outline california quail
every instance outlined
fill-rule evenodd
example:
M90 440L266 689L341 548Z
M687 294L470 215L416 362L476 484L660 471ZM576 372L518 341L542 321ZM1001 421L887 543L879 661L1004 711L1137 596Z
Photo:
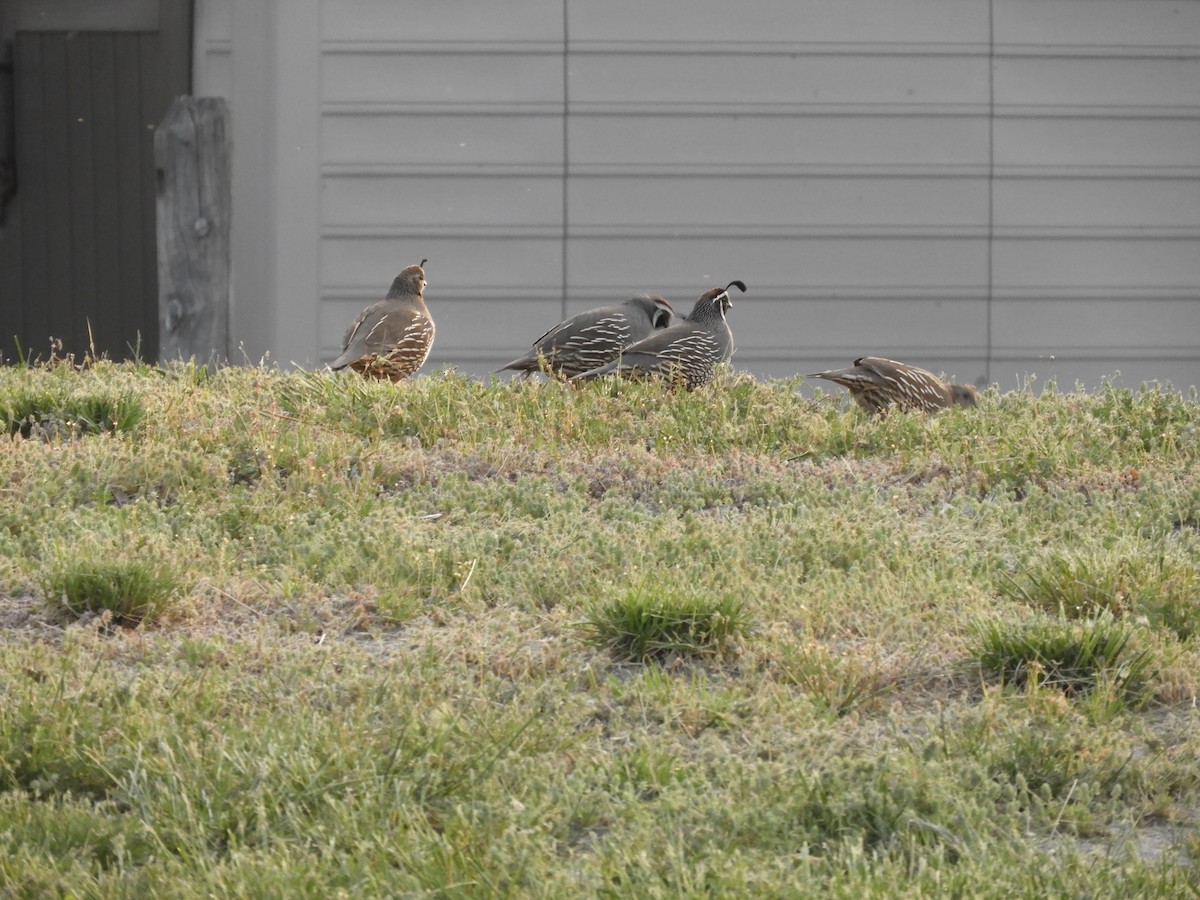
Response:
M673 307L661 296L642 295L633 297L620 304L589 309L561 322L534 342L529 352L504 366L498 371L511 370L522 372L526 377L539 371L561 378L569 378L602 365L615 358L627 347L670 325Z
M348 366L368 377L389 379L395 383L414 374L426 361L434 341L435 327L422 295L426 285L423 265L428 261L423 259L419 265L408 266L395 278L386 298L366 308L345 333L341 355L330 364L330 369L339 370Z
M626 348L616 360L573 377L571 381L587 381L613 373L627 377L661 377L690 391L707 383L712 379L716 365L730 358L734 348L732 334L724 315L733 304L728 291L735 286L744 293L746 286L742 281L732 281L726 287L709 289L699 297L691 313L680 321Z
M933 412L954 405L972 407L976 406L975 387L968 385L948 384L927 370L896 361L877 357L862 357L855 360L852 367L815 373L806 377L826 379L846 387L860 407L869 413L881 412L892 404L904 410Z

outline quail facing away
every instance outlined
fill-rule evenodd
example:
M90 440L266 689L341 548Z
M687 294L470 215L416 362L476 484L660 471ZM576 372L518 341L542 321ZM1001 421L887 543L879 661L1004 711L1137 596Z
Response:
M860 407L869 413L880 413L892 404L904 410L932 412L955 405L973 408L976 404L975 387L968 385L948 384L927 370L889 359L876 357L862 357L855 360L852 367L815 373L806 377L826 379L846 387Z
M342 353L329 365L334 371L350 367L368 377L383 378L396 382L413 375L426 361L434 340L435 326L424 301L423 293L426 283L423 266L427 260L422 260L421 264L408 266L395 278L386 298L366 308L349 328L344 336Z
M561 378L569 378L600 366L614 359L629 346L670 325L673 310L669 302L661 296L643 295L633 297L619 304L600 307L582 312L560 323L537 339L528 353L504 366L498 371L511 370L522 372L525 377L539 371Z
M698 298L691 313L680 321L626 348L616 360L573 377L571 381L587 381L613 373L632 378L661 377L690 391L707 383L712 379L716 365L730 358L734 348L732 334L725 317L732 304L728 291L735 286L744 293L747 285L736 279L723 288L711 288Z

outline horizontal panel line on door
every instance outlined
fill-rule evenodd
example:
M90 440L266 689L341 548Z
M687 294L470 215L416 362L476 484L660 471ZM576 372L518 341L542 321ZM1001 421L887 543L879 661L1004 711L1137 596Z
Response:
M566 238L591 240L650 239L673 240L691 238L707 238L733 240L758 239L868 239L889 238L955 240L988 238L987 225L950 224L943 226L868 225L764 226L724 222L713 226L682 224L629 225L621 223L598 225L572 225L566 231ZM321 237L333 240L438 237L514 239L519 238L560 238L564 234L560 224L540 226L523 225L461 225L415 226L397 223L374 225L326 225L321 228Z
M501 286L490 287L466 286L449 282L435 281L428 289L430 304L436 295L436 303L476 302L483 300L499 302L533 300L551 300L558 303L562 298L561 288L554 286L549 287ZM376 299L386 285L374 284L329 284L321 286L319 296L321 301L342 302L372 297ZM432 279L434 261L430 260L427 268Z
M1042 165L1000 164L993 171L984 163L921 164L917 163L878 164L815 163L798 164L778 163L704 163L694 164L569 162L569 174L573 177L609 178L663 177L796 178L986 178L991 174L997 179L1112 179L1190 180L1200 179L1200 166L1108 165ZM451 163L329 160L320 165L321 175L331 177L418 177L427 175L464 177L502 177L507 176L561 178L564 170L563 163Z
M974 118L994 115L1001 119L1171 119L1190 120L1200 118L1200 107L1192 104L1071 104L920 102L904 103L843 101L820 102L690 101L601 100L593 101L571 100L566 109L571 118L627 116L675 118L721 116L747 118ZM561 100L501 101L480 99L456 101L324 100L319 107L324 117L374 117L433 116L442 117L523 115L561 117L565 109Z
M994 359L1019 359L1040 358L1050 361L1054 360L1087 358L1144 359L1148 349L1165 359L1182 360L1200 359L1200 351L1196 347L1148 345L1132 347L1097 346L1088 344L1065 346L994 345L992 353ZM860 345L802 344L756 345L752 347L739 347L735 360L739 358L781 357L792 355L818 356L822 358L845 357L849 360L869 352L880 356L895 350L879 348L864 348ZM918 358L923 357L951 360L973 360L987 349L985 344L964 343L949 347L943 344L931 345L903 344L905 354Z
M1056 285L998 285L993 288L992 297L997 301L1091 300L1112 300L1137 304L1150 300L1171 301L1182 301L1196 304L1200 311L1200 284L1179 286L1127 285L1104 284L1091 286L1083 285L1062 286Z
M997 226L990 230L986 224L906 225L758 225L723 222L717 225L665 224L636 224L571 225L565 232L568 239L593 240L644 239L648 240L709 239L736 240L769 239L821 240L867 239L976 240L990 237L1006 241L1040 240L1200 241L1200 226L1153 226L1019 225ZM418 227L399 223L370 225L326 225L321 228L321 237L332 240L438 237L508 239L563 237L562 225L427 225Z
M900 303L918 301L983 302L990 296L985 282L972 285L946 284L906 285L832 285L790 284L753 282L743 302L787 302L820 303L831 300L850 302L887 300ZM1080 300L1113 301L1135 305L1149 301L1161 301L1195 303L1200 311L1200 285L1183 287L1123 286L1070 287L1029 285L1017 287L997 287L990 294L995 302L1037 302L1059 300ZM563 291L559 287L477 286L439 280L435 286L439 302L471 302L481 299L509 300L528 299L561 299ZM321 287L320 299L333 301L357 299L379 293L380 284L326 284ZM580 302L613 296L613 287L605 285L568 285L568 300ZM705 285L699 280L693 284L657 283L652 286L655 292L673 296L688 296Z
M1115 59L1173 59L1187 60L1200 58L1200 47L1194 43L1173 45L1144 43L1082 44L996 43L994 47L986 42L870 42L711 41L663 40L641 41L594 41L568 40L567 53L594 55L719 55L723 58L740 55L750 56L817 57L824 56L847 57L928 56L1017 58L1040 57ZM560 40L530 41L381 40L365 39L328 39L320 42L320 52L328 54L430 55L463 54L563 55L564 43Z
M1200 363L1200 354L1194 350L1151 347L1134 348L1078 347L1042 352L1014 347L993 350L990 354L994 369L998 364L1025 363L1048 365L1084 362L1144 362L1150 350L1157 362ZM774 362L796 367L793 375L782 376L780 380L801 377L812 368L805 360L844 360L849 362L875 348L798 345L794 347L764 348L739 347L730 361L734 370L745 369L751 364ZM960 365L982 363L987 352L984 344L956 348L903 346L886 351L911 360L936 359L938 370L950 372ZM463 362L494 361L498 364L512 357L511 352L470 344L454 344L442 339L426 370L431 375L439 370L437 358L444 360L450 357ZM321 359L330 360L341 351L337 345L323 344L319 352ZM808 385L827 386L828 382L806 379ZM1072 385L1062 384L1060 389L1069 390ZM960 368L957 375L966 377ZM994 381L1006 374L1001 372Z
M852 102L800 103L739 101L652 101L632 100L592 101L570 100L568 107L570 117L654 116L659 117L700 117L717 116L775 118L784 117L874 117L878 118L925 117L986 117L993 108L987 103L916 103ZM512 115L563 116L565 106L561 100L518 101L499 101L478 99L458 101L374 101L326 100L321 102L320 111L324 117L473 116L508 116ZM1078 107L1082 116L1089 107Z
M738 303L778 302L877 301L883 300L902 303L915 301L982 302L987 299L986 285L944 285L936 284L898 287L874 286L845 287L789 285L756 286L751 283L749 292ZM547 299L562 300L562 289L553 287L530 288L476 286L440 280L430 288L430 296L436 295L438 303ZM337 302L359 299L379 293L380 285L329 284L321 287L320 299ZM679 297L693 297L708 285L699 275L696 282L687 284L656 284L646 287L629 288L634 293L651 289L656 293ZM568 286L568 301L583 302L598 298L609 298L622 292L609 286Z
M1025 345L993 346L992 357L994 361L1015 360L1038 358L1050 362L1054 361L1103 360L1145 360L1151 353L1156 360L1191 361L1200 361L1200 351L1194 346L1164 346L1151 344L1132 346L1099 346L1091 344L1080 344L1067 347L1050 347Z
M876 354L899 352L899 346L884 348L864 348L861 344L847 345L823 344L819 346L811 344L790 345L757 345L751 348L739 347L734 359L741 357L748 359L769 358L797 358L844 359L847 363L871 351ZM959 344L949 348L944 345L919 345L904 343L903 353L911 359L932 358L951 361L973 361L978 359L986 352L986 345L982 343Z

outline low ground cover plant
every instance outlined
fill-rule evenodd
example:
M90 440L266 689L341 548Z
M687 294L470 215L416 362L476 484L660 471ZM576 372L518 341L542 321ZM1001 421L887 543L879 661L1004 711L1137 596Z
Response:
M1200 407L1194 394L1165 388L981 392L977 408L873 417L798 380L761 381L727 370L694 394L638 383L483 382L436 372L396 386L333 373L102 362L0 370L0 772L0 893L15 896L1097 896L1195 896L1200 810L1197 617L1200 540Z

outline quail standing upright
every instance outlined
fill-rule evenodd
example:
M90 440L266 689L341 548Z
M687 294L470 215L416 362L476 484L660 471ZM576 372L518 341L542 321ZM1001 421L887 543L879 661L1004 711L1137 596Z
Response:
M734 349L732 333L726 319L726 314L733 304L728 291L734 286L744 293L747 285L736 279L723 288L711 288L699 297L689 315L680 321L626 348L616 360L573 377L571 381L587 381L613 373L630 378L661 377L690 391L706 384L712 379L717 364L730 358Z
M423 267L427 260L423 259L419 265L408 266L397 275L386 298L364 309L343 337L342 353L329 365L334 371L349 367L368 377L383 378L396 382L411 376L422 366L428 357L434 341L435 325L426 306L423 293L427 283Z
M903 410L932 412L952 406L974 407L976 403L975 388L969 385L949 384L926 370L900 362L880 357L860 357L848 368L824 371L807 376L832 381L849 389L851 395L861 408L869 413L880 413L893 404Z
M600 366L616 358L629 346L670 325L673 311L669 301L657 295L639 295L618 304L594 308L580 313L560 323L537 339L529 352L502 367L499 371L512 370L520 372L526 377L538 371L559 378L569 378Z

